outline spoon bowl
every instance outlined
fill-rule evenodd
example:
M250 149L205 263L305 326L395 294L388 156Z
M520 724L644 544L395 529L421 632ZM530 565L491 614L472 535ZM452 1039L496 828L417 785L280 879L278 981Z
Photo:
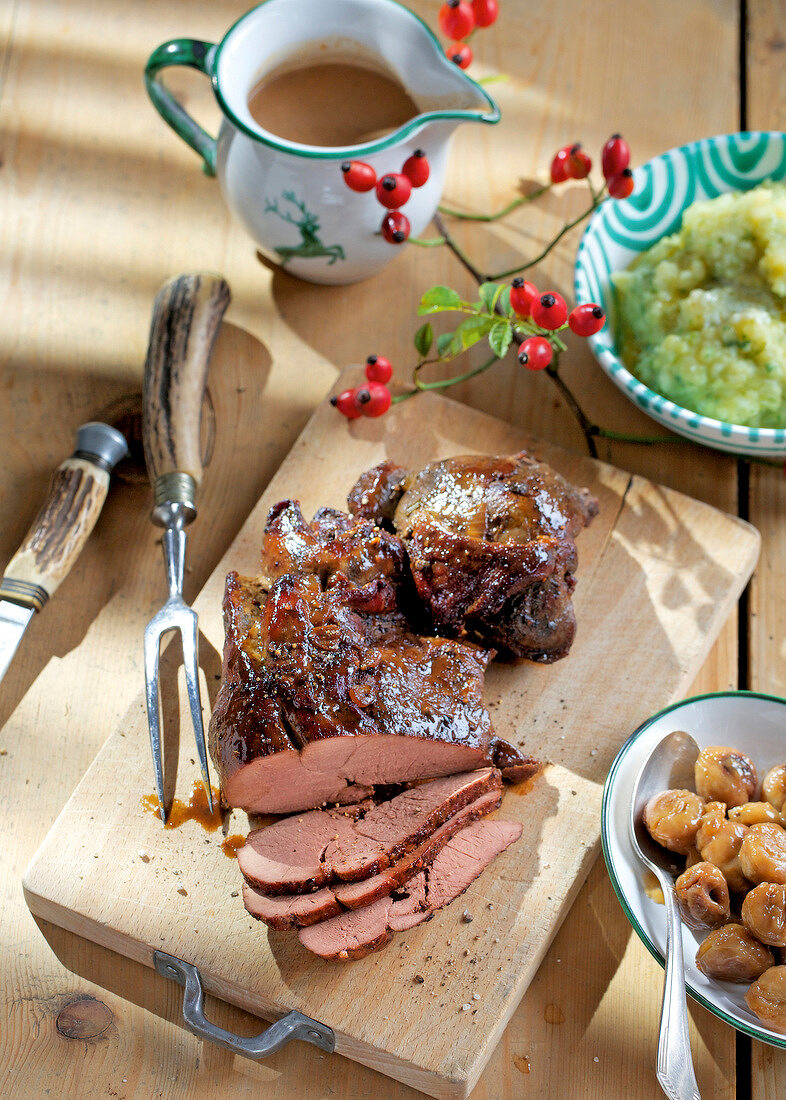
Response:
M693 789L695 785L694 766L700 750L695 740L685 731L674 731L660 741L643 764L636 781L630 819L631 841L642 861L656 874L659 868L671 875L678 875L684 868L684 862L674 853L658 844L650 835L644 824L643 817L644 809L649 799L667 789Z
M694 789L694 766L700 750L694 739L683 731L673 731L658 742L641 767L634 788L629 821L630 843L640 859L656 876L662 889L666 911L666 960L663 999L659 1032L656 1074L664 1093L672 1100L701 1100L695 1077L690 1049L680 919L675 897L673 876L683 870L683 864L675 859L673 854L655 842L644 825L643 811L650 798L667 789Z

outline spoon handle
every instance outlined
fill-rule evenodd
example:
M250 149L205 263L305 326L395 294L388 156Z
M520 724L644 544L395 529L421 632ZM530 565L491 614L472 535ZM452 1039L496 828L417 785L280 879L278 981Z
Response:
M663 998L659 1034L656 1075L663 1090L670 1100L701 1100L694 1072L690 1047L684 973L683 947L680 921L672 882L665 872L658 874L663 890L666 915L666 956Z

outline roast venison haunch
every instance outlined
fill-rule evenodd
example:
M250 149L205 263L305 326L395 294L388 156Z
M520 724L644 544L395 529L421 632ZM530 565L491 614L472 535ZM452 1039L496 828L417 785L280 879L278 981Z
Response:
M289 813L333 803L355 802L367 796L375 785L407 782L499 765L506 778L523 779L538 769L536 763L496 736L482 701L483 675L492 652L473 643L415 633L406 614L412 590L401 540L365 520L355 521L336 511L322 512L308 525L294 502L284 502L272 509L264 537L262 577L254 579L228 575L224 603L226 635L222 680L210 724L210 744L226 803L252 812Z
M548 467L523 453L509 457L466 456L435 463L414 474L387 462L363 474L349 495L349 513L323 507L309 524L295 501L285 500L271 508L265 530L260 574L252 579L228 574L224 603L226 635L221 683L210 725L210 744L226 804L249 812L291 815L251 834L237 857L244 877L243 898L249 913L276 929L297 928L301 944L325 959L356 959L387 943L394 932L420 924L465 890L491 861L521 835L518 823L485 820L501 804L501 778L518 781L535 773L540 765L495 735L482 696L485 667L498 650L546 663L567 654L576 625L571 601L576 563L575 537L598 510L589 491L576 489Z

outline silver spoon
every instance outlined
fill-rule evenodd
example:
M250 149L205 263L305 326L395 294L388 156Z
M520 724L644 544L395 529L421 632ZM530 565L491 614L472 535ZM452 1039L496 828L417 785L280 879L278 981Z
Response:
M642 815L645 805L652 796L668 789L694 789L694 765L699 753L698 745L688 733L677 731L665 736L652 751L640 770L634 789L629 826L631 844L642 862L656 875L663 892L666 915L666 953L664 987L658 1042L656 1074L664 1093L672 1100L701 1100L693 1068L689 1037L681 927L674 890L674 875L685 869L672 853L655 842L644 826Z

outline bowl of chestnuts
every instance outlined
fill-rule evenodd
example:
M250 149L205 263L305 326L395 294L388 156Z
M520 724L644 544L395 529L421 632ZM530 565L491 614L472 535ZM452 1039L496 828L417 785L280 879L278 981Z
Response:
M615 892L634 929L653 956L663 965L666 937L663 895L653 876L644 869L631 844L628 826L635 783L642 765L657 744L675 729L689 732L700 748L692 783L682 789L667 788L650 796L642 811L642 822L652 838L680 862L673 886L680 913L687 993L716 1016L752 1037L786 1049L786 717L786 699L758 693L729 691L686 699L663 710L643 723L624 744L610 768L604 789L601 828L604 857Z

